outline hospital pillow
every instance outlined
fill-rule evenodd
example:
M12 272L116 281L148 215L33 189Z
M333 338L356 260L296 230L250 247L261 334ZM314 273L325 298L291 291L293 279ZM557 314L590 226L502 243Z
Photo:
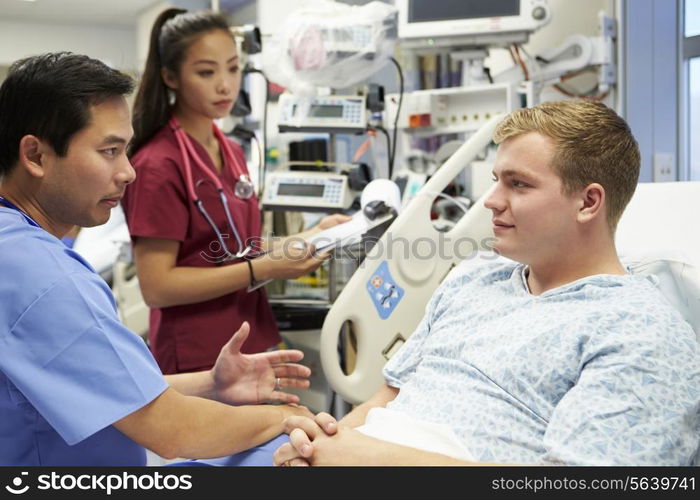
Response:
M622 263L634 274L643 275L655 275L658 279L658 287L669 302L681 313L684 318L693 328L700 342L700 272L680 250L655 250L646 252L630 253L621 256Z
M622 216L616 232L615 241L620 256L625 256L623 263L627 264L635 274L656 274L659 279L659 288L690 324L700 341L700 245L700 231L696 231L695 216L700 210L700 182L670 182L666 183L640 183Z

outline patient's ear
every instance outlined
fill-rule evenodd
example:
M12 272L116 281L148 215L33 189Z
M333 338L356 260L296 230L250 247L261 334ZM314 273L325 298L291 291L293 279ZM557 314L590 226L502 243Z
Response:
M601 184L593 183L585 187L579 192L580 200L579 210L577 216L577 220L582 223L587 223L599 217L605 217L605 191Z
M18 162L21 168L24 168L32 177L44 177L44 164L45 156L49 151L50 146L34 135L24 135L20 141L19 148Z

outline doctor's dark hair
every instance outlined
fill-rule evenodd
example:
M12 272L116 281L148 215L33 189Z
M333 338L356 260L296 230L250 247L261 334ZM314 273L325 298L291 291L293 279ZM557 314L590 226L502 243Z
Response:
M66 156L71 138L90 123L91 115L90 107L101 103L112 97L129 95L135 85L131 78L97 60L68 52L58 52L25 58L12 64L7 77L0 88L0 179L11 171L19 159L19 145L23 136L33 135L47 142L60 157Z
M151 32L149 49L145 66L134 104L133 119L134 137L131 144L130 153L132 155L148 142L155 133L166 124L170 117L171 109L168 99L168 90L161 76L161 69L165 68L177 75L188 48L202 36L216 30L223 30L233 36L229 29L229 22L223 14L210 11L192 12L174 8L163 11L155 21Z
M606 216L609 228L614 232L625 208L632 197L637 185L641 163L639 147L628 124L611 109L601 103L582 100L564 100L543 103L531 108L517 110L506 117L498 126L494 134L494 141L498 144L511 138L532 132L540 133L553 141L555 149L551 166L561 178L565 194L572 194L594 182L600 184L605 190L607 211Z

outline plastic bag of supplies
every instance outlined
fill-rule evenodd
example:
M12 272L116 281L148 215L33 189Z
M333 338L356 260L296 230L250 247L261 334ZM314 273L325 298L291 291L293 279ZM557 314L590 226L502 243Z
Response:
M317 87L345 88L353 86L365 80L381 68L393 54L397 36L397 11L395 7L376 1L360 6L353 6L327 0L315 0L289 15L279 30L265 46L263 67L271 80L288 88L296 95L315 95Z

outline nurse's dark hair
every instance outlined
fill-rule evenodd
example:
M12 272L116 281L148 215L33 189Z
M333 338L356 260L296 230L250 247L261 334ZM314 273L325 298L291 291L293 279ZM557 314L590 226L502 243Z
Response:
M222 30L230 33L228 19L222 14L209 11L190 12L180 9L170 8L161 13L155 21L151 32L149 49L145 66L134 104L133 119L134 137L132 141L130 151L132 155L153 137L156 132L166 124L170 117L171 109L168 99L168 90L161 76L162 67L177 75L188 48L203 35L216 30Z
M0 87L0 178L9 173L19 160L19 143L25 135L33 135L48 143L59 156L66 156L71 138L90 123L91 116L90 107L101 103L113 97L129 95L135 85L131 78L97 60L68 52L58 52L29 57L17 61L11 65L7 77Z

